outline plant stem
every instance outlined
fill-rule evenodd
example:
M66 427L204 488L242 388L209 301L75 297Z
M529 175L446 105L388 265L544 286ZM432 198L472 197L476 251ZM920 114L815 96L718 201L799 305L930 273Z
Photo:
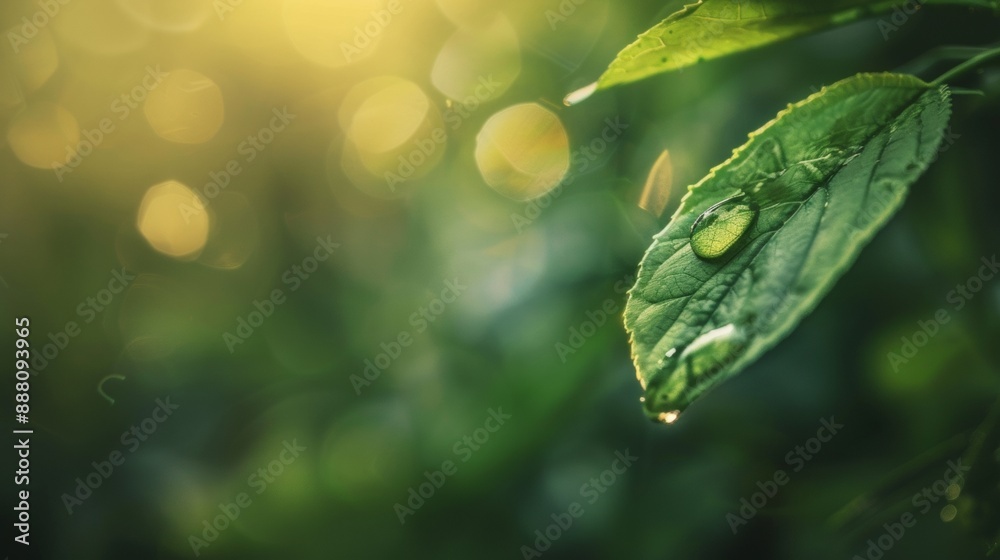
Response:
M969 59L943 74L931 83L932 86L938 86L945 82L954 78L978 66L982 63L996 57L1000 56L1000 48L994 48Z

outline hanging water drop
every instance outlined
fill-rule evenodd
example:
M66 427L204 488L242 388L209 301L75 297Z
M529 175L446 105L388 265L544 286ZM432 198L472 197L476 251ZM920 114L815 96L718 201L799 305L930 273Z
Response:
M658 417L658 421L667 424L672 424L678 419L680 415L680 411L672 411L660 413Z
M721 257L728 253L747 232L758 215L758 209L749 202L741 202L742 196L737 196L723 201L711 207L698 217L691 228L691 248L697 256L704 259L713 259Z

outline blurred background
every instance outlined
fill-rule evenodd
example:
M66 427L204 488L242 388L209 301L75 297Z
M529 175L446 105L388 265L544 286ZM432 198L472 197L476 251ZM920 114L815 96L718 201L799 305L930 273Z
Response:
M673 1L529 0L15 0L2 5L0 197L0 306L4 319L31 317L32 551L11 544L11 558L639 558L875 558L872 541L890 558L981 558L1000 535L1000 444L998 436L1000 280L984 281L960 309L952 297L1000 247L996 164L1000 118L1000 67L961 80L986 94L958 96L947 148L897 215L814 313L762 360L694 405L674 426L654 425L645 418L620 316L636 264L685 191L787 104L856 72L913 68L932 79L956 62L921 56L939 46L995 43L998 19L963 8L926 6L889 32L874 19L597 94L575 107L563 106L563 96L594 81L619 50L682 3ZM960 457L976 460L966 479L923 509L914 499ZM831 416L844 427L807 460L789 459ZM892 359L941 308L951 318L902 363ZM781 468L790 479L763 507L743 508ZM885 526L912 512L917 528L887 540ZM13 329L3 329L3 348L13 349Z

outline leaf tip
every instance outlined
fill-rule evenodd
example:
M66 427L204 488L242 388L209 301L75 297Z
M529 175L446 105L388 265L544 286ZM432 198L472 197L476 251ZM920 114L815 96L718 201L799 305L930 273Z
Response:
M565 96L563 102L565 106L570 107L578 104L584 101L593 95L597 89L598 85L598 82L594 82L590 84L574 91Z

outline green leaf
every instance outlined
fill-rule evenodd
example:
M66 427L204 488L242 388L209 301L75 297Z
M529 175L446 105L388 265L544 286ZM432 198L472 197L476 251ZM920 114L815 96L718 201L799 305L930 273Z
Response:
M744 51L856 21L867 16L891 13L898 8L901 15L881 21L878 26L885 33L894 30L910 16L900 8L900 0L832 0L824 2L813 2L801 0L704 0L686 6L646 32L619 54L598 81L597 88L602 89L643 79L656 74L682 69L700 62ZM951 4L1000 9L1000 0L924 0L921 4Z
M786 109L758 131L724 163L691 188L666 228L656 236L641 263L636 285L630 291L624 323L631 336L632 352L639 379L645 390L645 409L653 419L671 421L701 394L743 369L785 336L812 309L902 203L909 188L935 158L950 115L950 97L946 86L933 86L911 76L896 74L861 74L831 86Z

